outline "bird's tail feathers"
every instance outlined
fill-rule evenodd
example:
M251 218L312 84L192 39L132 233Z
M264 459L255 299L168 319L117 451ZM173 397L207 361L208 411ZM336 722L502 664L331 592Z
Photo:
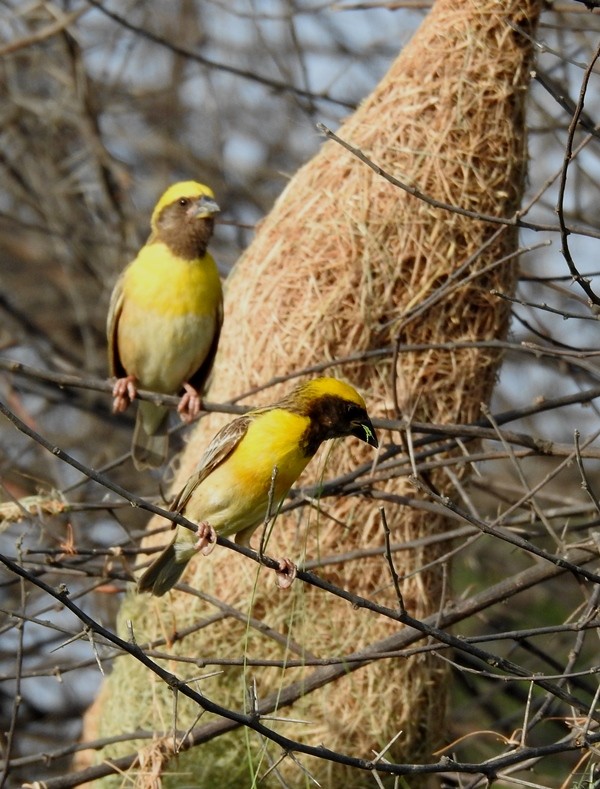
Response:
M175 546L175 540L173 540L144 572L138 581L138 592L149 592L157 596L162 596L176 584L188 563L189 559L179 560Z
M138 405L135 428L132 441L132 455L135 468L140 471L150 468L157 468L165 462L168 450L168 442L167 425L168 409L158 406L146 401L142 401Z

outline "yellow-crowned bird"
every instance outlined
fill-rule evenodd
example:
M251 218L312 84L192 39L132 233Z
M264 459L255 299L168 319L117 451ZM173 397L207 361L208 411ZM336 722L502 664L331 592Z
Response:
M115 412L124 411L136 395L138 387L170 395L184 392L177 410L184 421L190 421L199 413L201 393L211 369L217 348L223 316L221 283L216 264L207 249L219 208L209 187L193 181L174 183L162 196L151 214L151 236L133 261L125 269L113 289L107 323L110 373L117 378L113 391ZM168 446L167 423L168 409L146 401L140 401L132 444L133 461L138 470L160 466L166 458Z
M236 542L247 545L253 532L265 519L270 500L272 515L277 512L288 492L324 440L352 435L377 448L378 442L363 399L351 385L337 379L322 377L300 384L287 397L272 405L251 411L228 424L213 438L194 472L171 506L171 511L178 512L198 524L197 534L178 525L172 541L145 571L138 582L138 589L161 596L177 582L190 559L199 551L209 553L214 546L215 534L226 536L235 535ZM281 572L288 579L279 586L289 586L296 570L288 558L280 561Z

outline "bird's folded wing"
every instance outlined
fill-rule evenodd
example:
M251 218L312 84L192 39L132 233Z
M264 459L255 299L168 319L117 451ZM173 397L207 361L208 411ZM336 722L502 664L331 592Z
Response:
M119 356L117 337L117 331L119 319L123 308L123 274L121 274L114 286L111 296L107 320L108 355L110 371L110 374L119 377L126 375Z
M213 439L200 460L197 468L175 499L170 508L174 512L181 512L185 506L196 487L211 474L214 469L226 460L236 448L245 435L252 420L249 416L243 416L224 426Z

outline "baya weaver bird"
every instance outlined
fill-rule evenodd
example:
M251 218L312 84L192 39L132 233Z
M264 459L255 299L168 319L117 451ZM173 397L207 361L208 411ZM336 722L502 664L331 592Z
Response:
M171 542L144 572L138 583L138 591L148 591L160 597L177 582L190 559L198 552L209 553L213 549L217 534L224 536L235 535L236 542L247 546L254 530L271 515L276 514L288 492L324 440L353 435L375 448L379 445L363 399L351 385L333 378L321 377L300 384L286 397L275 404L253 410L229 423L217 433L202 456L196 469L172 504L171 509L198 523L197 534L179 525ZM289 559L281 559L279 586L290 586L296 569Z
M217 348L223 317L221 282L215 261L207 250L219 208L209 187L193 181L185 181L170 186L156 204L151 217L151 234L135 258L123 271L112 292L107 324L110 373L117 378L113 391L113 411L123 412L141 388L169 395L183 393L177 409L183 421L191 421L200 411L200 395L212 367ZM142 400L138 406L132 445L133 462L138 470L159 466L165 461L168 448L167 420L168 408Z

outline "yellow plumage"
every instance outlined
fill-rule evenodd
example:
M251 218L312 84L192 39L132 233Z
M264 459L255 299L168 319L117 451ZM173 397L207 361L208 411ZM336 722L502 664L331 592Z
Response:
M114 391L115 411L122 411L135 396L136 387L176 395L183 387L186 392L179 409L183 419L192 419L199 409L199 395L210 372L216 351L222 320L222 290L216 263L206 248L212 234L214 215L219 209L209 188L196 182L188 181L172 185L161 197L152 213L150 237L135 259L125 269L113 291L107 324L110 371L118 378ZM166 457L167 445L166 425L167 409L148 402L140 402L132 446L133 460L138 469L160 465Z
M289 491L323 441L332 438L353 435L376 447L377 441L362 398L349 384L330 378L319 378L296 387L287 397L274 405L252 411L228 424L215 437L202 457L196 470L170 508L199 523L198 535L179 526L171 543L144 573L138 584L140 590L162 595L175 584L190 559L214 539L214 532L224 536L236 535L236 541L247 545L254 530L265 519L271 494L271 514L275 514ZM293 566L285 559L282 564L287 570Z

